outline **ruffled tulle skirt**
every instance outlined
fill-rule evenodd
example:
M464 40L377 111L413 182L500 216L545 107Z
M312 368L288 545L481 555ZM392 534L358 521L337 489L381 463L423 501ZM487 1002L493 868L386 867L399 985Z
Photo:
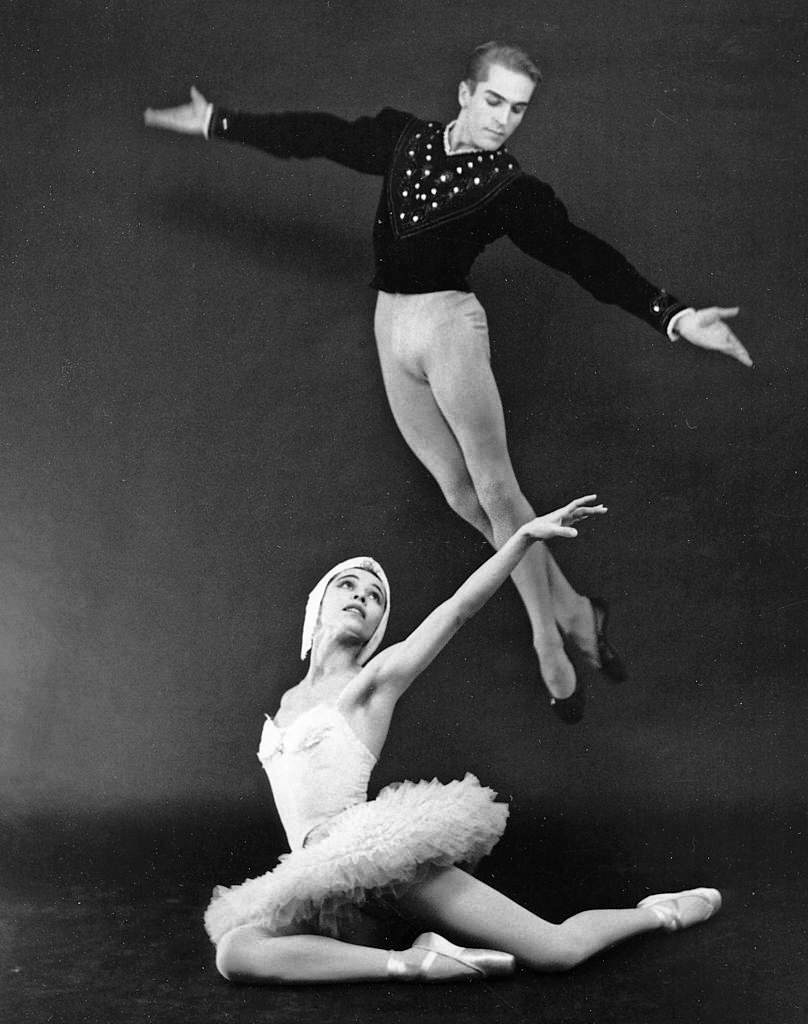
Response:
M231 929L244 924L258 924L273 934L286 934L295 929L339 937L354 910L375 897L395 897L426 875L432 867L471 866L490 852L504 831L509 807L494 800L497 793L479 783L476 777L468 773L464 778L444 785L436 780L398 783L385 787L373 801L352 806L319 827L303 848L282 856L273 871L231 887L217 887L205 915L205 928L215 944Z

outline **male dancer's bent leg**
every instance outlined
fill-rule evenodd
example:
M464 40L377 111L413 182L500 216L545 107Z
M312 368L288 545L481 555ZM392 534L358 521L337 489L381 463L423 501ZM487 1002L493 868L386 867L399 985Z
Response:
M377 306L376 333L382 372L391 409L404 439L437 480L450 505L497 548L535 513L519 488L508 453L501 402L491 369L485 315L474 296L461 293L438 293L426 296L391 296L381 292ZM544 681L553 696L564 698L575 690L575 673L564 651L557 623L591 648L594 634L590 602L576 593L561 572L544 544L535 545L512 576L528 613ZM448 300L448 308L440 309L443 296Z

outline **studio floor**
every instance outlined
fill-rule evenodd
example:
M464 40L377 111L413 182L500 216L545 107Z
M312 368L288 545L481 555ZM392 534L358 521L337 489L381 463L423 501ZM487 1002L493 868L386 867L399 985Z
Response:
M540 833L512 829L492 856L480 866L480 876L546 916L558 918L596 904L627 905L673 878L685 885L721 880L725 906L715 919L682 934L645 936L609 951L567 974L539 975L520 970L512 979L432 985L372 984L270 987L232 986L218 976L200 919L213 881L231 882L252 871L272 847L279 853L283 845L256 806L237 815L222 808L176 810L170 818L101 818L36 824L36 845L14 850L16 884L7 888L2 907L3 1008L8 1021L96 1024L113 1018L122 1022L250 1021L297 1022L476 1022L480 1021L729 1024L802 1024L808 1012L804 982L808 938L800 813L789 816L761 807L687 815L645 814L641 825L580 806L574 812L547 818Z

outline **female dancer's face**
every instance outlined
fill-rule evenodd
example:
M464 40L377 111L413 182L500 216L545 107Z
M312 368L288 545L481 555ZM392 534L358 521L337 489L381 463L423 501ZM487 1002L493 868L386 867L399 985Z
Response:
M341 572L330 581L324 595L320 611L320 624L345 629L364 642L373 635L384 612L386 599L384 591L377 577L369 571L358 568L350 568Z

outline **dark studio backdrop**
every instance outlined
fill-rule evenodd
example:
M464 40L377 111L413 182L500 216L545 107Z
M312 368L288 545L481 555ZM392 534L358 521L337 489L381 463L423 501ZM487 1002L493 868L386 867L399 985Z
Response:
M3 3L2 303L0 361L0 779L4 884L1 999L23 1020L121 1020L276 1019L533 1019L537 991L544 1020L804 1020L799 980L804 944L805 614L808 603L805 496L805 11L796 1L522 2L100 2ZM370 229L380 181L322 162L275 162L259 153L143 128L142 108L183 103L193 82L212 100L250 110L321 109L352 118L388 105L448 120L466 52L488 37L513 39L536 53L546 80L511 147L525 168L553 184L576 221L615 244L651 279L696 304L742 305L736 329L757 363L754 369L664 339L501 241L480 259L472 282L487 310L514 462L524 490L541 511L596 490L612 511L556 552L578 589L611 598L614 638L633 675L620 689L591 677L586 721L572 730L552 716L534 664L526 618L510 584L461 633L403 702L373 782L474 772L511 802L511 827L482 875L548 917L688 884L715 884L726 891L726 912L710 926L672 941L657 936L602 956L574 976L468 989L233 990L216 978L200 918L212 886L266 871L285 847L255 751L263 715L300 676L299 635L307 590L334 561L367 551L384 563L394 587L389 641L401 638L488 555L484 542L445 508L437 488L397 434L383 394L372 338Z

